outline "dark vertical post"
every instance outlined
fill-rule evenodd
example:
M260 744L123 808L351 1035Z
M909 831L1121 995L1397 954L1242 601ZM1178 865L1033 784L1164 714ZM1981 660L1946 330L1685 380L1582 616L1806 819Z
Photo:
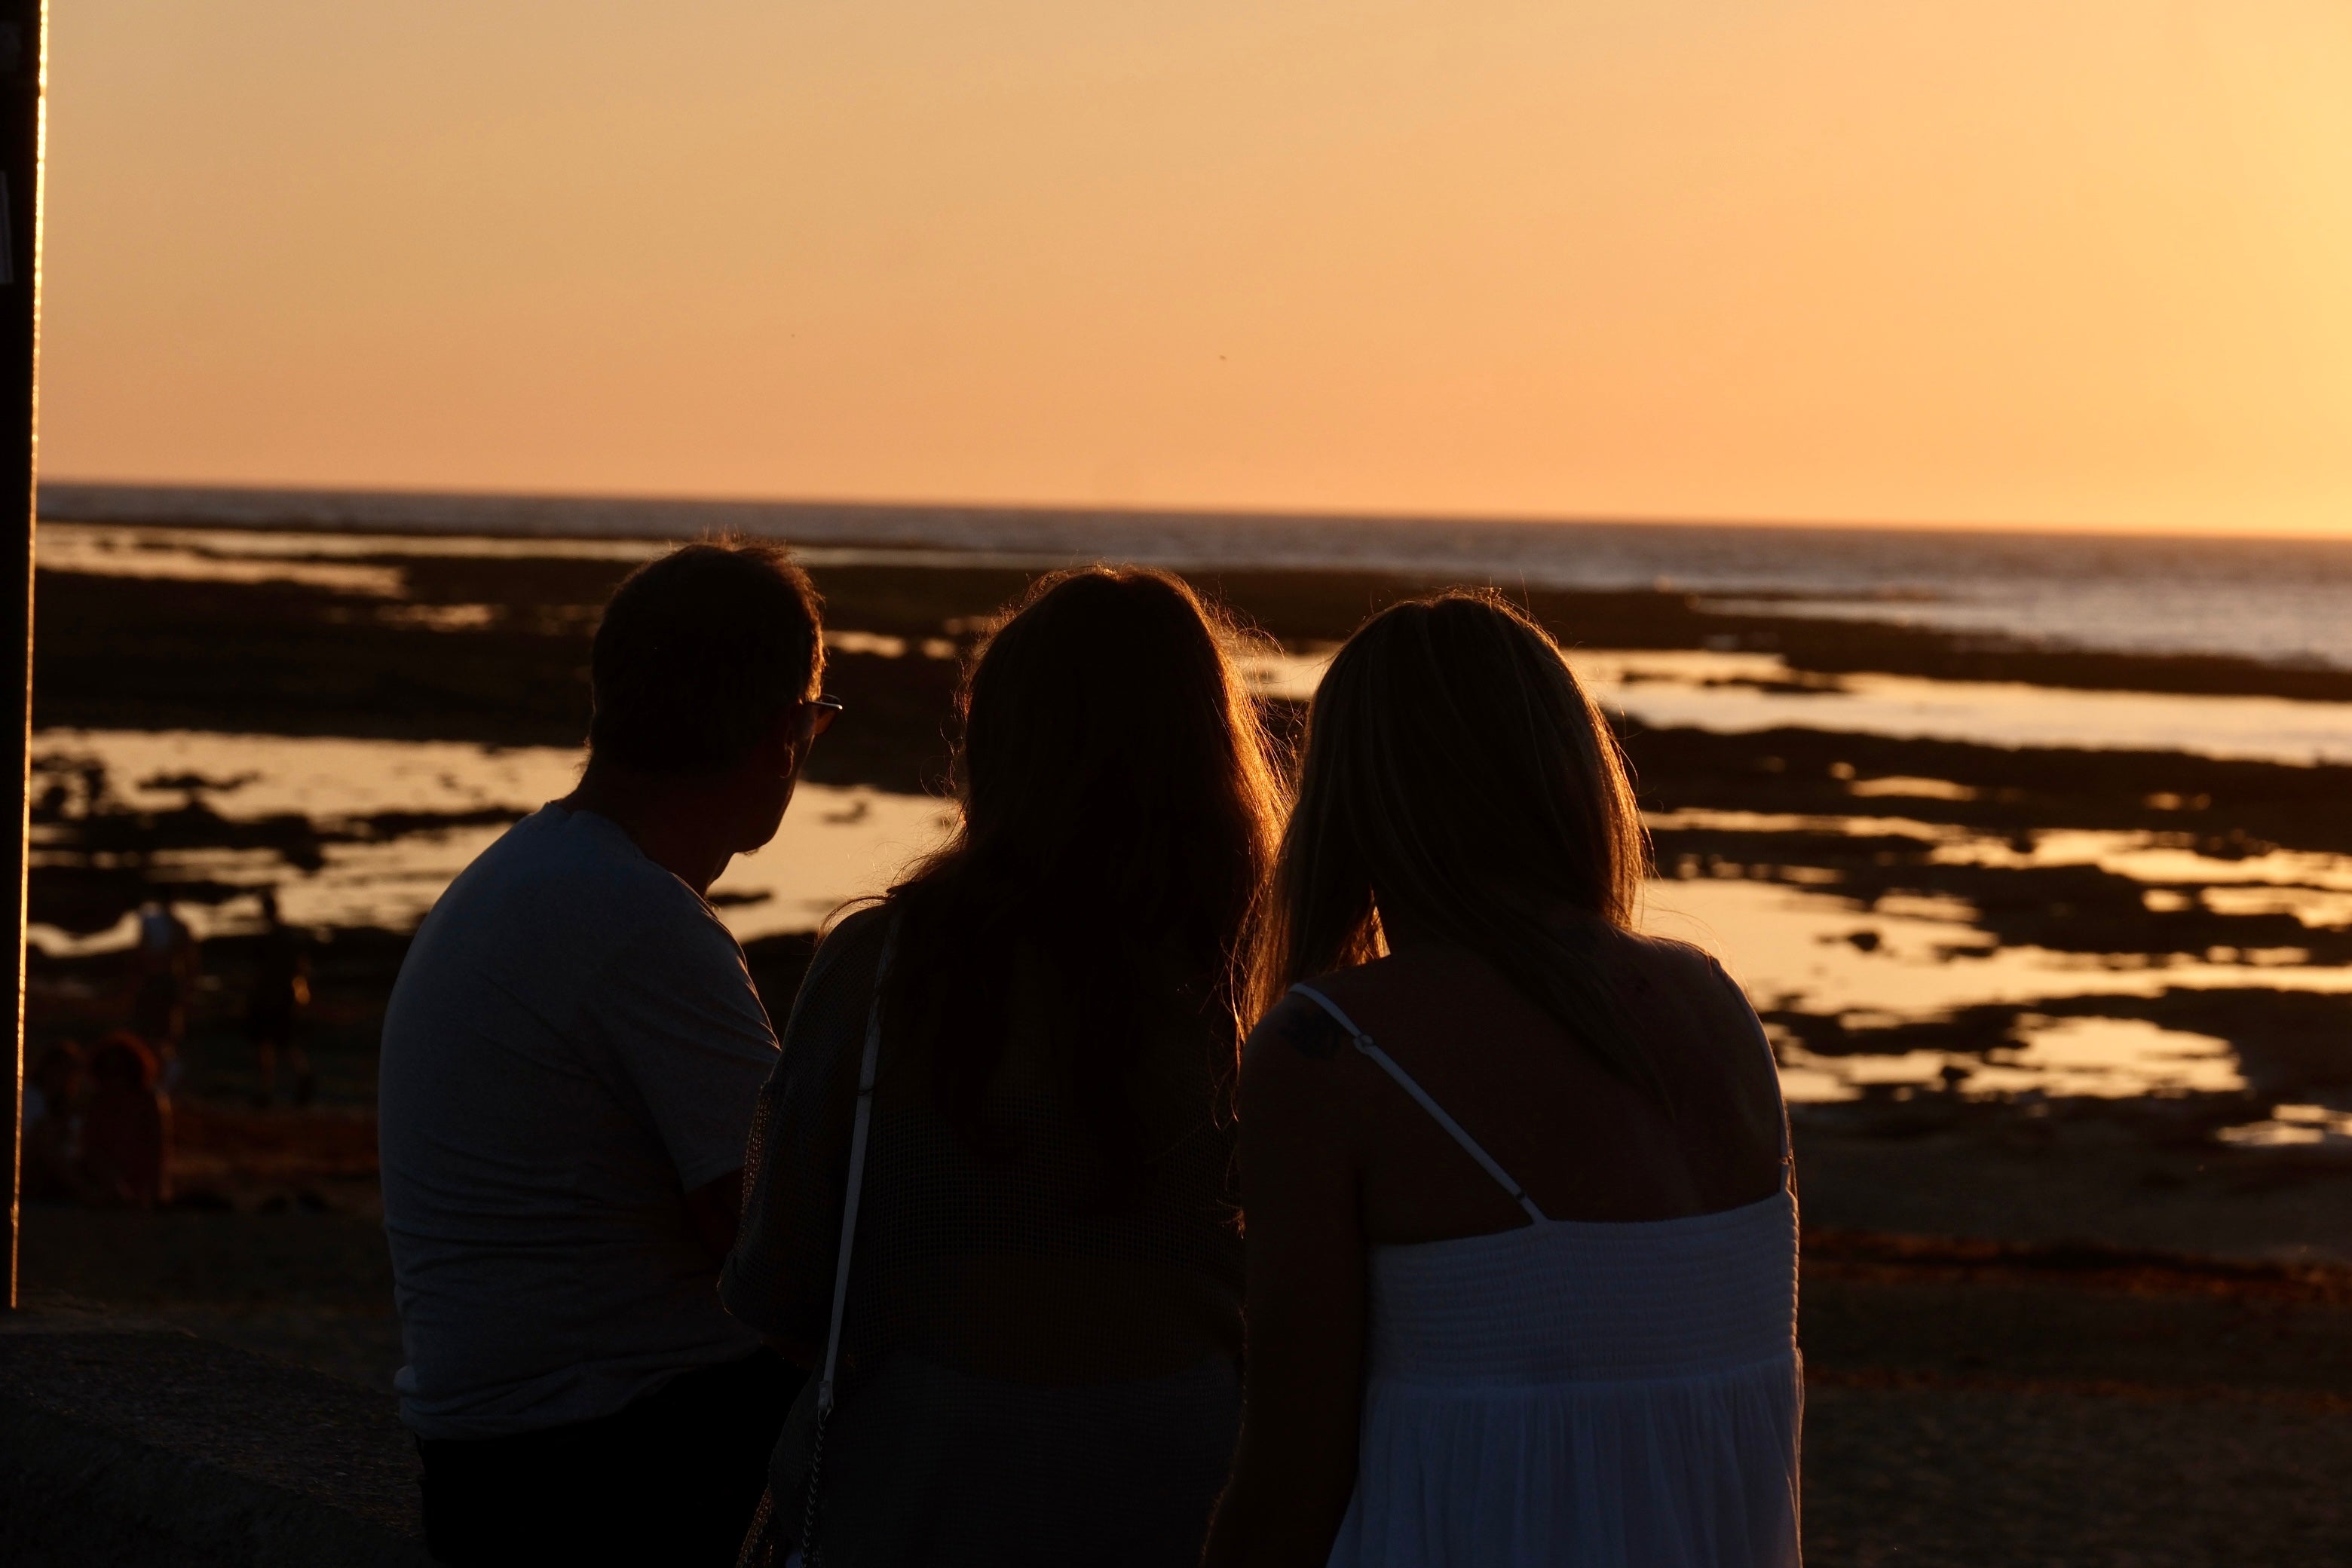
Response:
M37 461L41 215L46 70L47 0L0 0L0 515L9 520L0 530L0 680L11 693L12 709L0 712L0 766L16 784L13 821L0 827L6 862L0 868L0 900L6 903L5 946L8 972L6 1035L4 1163L6 1175L5 1307L17 1306L23 1093L25 969Z

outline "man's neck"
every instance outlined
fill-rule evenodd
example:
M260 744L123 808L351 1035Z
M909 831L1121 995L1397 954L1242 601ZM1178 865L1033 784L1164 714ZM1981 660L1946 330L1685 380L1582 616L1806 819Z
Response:
M703 897L733 855L724 813L715 811L693 781L669 779L619 768L592 760L576 789L556 804L570 811L593 813L616 824L646 857L677 877Z

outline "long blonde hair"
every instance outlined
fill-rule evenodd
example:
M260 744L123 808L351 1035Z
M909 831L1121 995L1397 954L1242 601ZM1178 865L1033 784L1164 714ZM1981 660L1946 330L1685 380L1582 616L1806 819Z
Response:
M1259 925L1252 991L1257 1011L1270 1007L1291 984L1381 955L1381 907L1407 913L1433 935L1480 955L1621 1076L1654 1089L1659 1079L1622 1021L1599 940L1608 929L1630 929L1650 860L1626 763L1612 731L1547 632L1494 593L1459 590L1389 607L1361 626L1334 658L1312 701L1297 795Z

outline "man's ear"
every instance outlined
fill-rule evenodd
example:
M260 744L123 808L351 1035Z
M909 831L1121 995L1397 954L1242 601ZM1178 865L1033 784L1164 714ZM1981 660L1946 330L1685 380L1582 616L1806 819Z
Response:
M795 773L805 759L805 749L800 745L802 710L796 706L785 710L754 748L753 754L761 772L775 776Z

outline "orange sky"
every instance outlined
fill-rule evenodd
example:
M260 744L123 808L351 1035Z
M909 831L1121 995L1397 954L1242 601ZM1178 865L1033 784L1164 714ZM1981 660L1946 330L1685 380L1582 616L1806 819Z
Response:
M1087 0L415 0L399 6L276 0L77 0L53 8L42 460L50 477L714 494L2352 532L2352 8L2339 0L1199 0L1142 6Z

